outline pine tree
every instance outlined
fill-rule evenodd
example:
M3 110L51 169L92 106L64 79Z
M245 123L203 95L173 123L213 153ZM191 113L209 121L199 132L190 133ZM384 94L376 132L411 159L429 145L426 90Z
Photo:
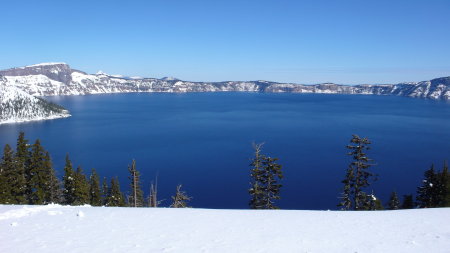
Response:
M448 163L446 162L444 162L444 166L442 171L440 174L441 189L441 194L439 206L442 207L450 207L450 174L448 171Z
M370 194L362 193L365 198L365 200L362 206L359 210L371 210L369 211L378 210L384 210L384 208L380 199L376 197L372 190L372 194Z
M255 156L251 164L252 168L251 173L251 187L249 190L251 197L249 204L251 209L278 209L278 207L274 205L274 200L280 199L280 189L282 186L279 182L283 177L281 167L282 166L276 163L279 158L272 158L261 154L262 144L254 144Z
M49 180L48 168L45 167L49 164L46 164L45 157L46 153L44 149L41 145L38 138L33 146L32 144L29 166L28 174L29 182L28 180L29 202L31 204L46 204L46 198L47 184Z
M48 204L49 203L62 203L62 196L61 183L57 176L56 177L56 172L53 167L52 164L49 152L46 152L43 163L43 166L45 171L46 177L46 181L44 184L45 189L44 194L44 203Z
M338 207L341 207L341 210L351 210L352 208L352 203L353 203L351 198L353 197L351 196L352 190L352 184L351 179L354 178L353 171L354 173L353 169L349 168L348 170L347 168L347 173L345 179L341 182L344 183L344 187L343 192L341 197L342 201L338 204Z
M107 198L109 189L107 182L107 180L104 176L102 183L102 205L106 205Z
M77 167L77 169L74 175L74 183L75 189L74 193L75 197L73 204L76 205L82 205L87 204L90 202L90 198L89 191L90 187L85 175L81 167Z
M368 158L365 152L371 148L368 145L372 144L368 138L361 138L357 135L353 135L349 145L346 147L351 151L347 154L354 160L350 164L346 174L346 178L342 182L344 183L343 200L338 206L345 210L363 210L367 209L366 204L368 200L367 198L368 194L363 191L371 184L371 180L375 175L368 170L372 165L372 159Z
M177 186L176 193L175 195L171 197L172 199L172 203L170 206L170 207L175 208L184 208L188 207L187 204L187 202L191 200L191 196L190 198L186 193L187 192L181 191L182 184L181 186L181 184Z
M144 197L143 192L141 188L140 181L140 174L138 170L136 168L136 164L134 158L132 161L132 165L127 167L130 173L129 180L130 178L130 184L131 192L129 198L129 205L132 207L142 207L144 204Z
M14 190L18 190L14 194L17 204L28 204L28 194L27 189L29 189L26 174L29 158L29 154L28 141L25 139L24 132L20 132L17 142L15 157L16 170L15 183L16 187L14 187Z
M65 204L70 205L74 204L75 200L75 174L73 170L72 162L71 162L68 154L67 153L65 160L64 175L63 179L64 187L64 192L63 192Z
M417 205L421 208L428 208L437 207L439 204L439 183L438 176L434 169L434 165L432 165L429 170L425 171L424 176L425 177L422 182L422 186L418 187L417 194Z
M414 207L413 195L411 194L409 195L404 195L403 197L403 201L400 209L413 209Z
M262 175L264 174L264 170L262 164L264 157L261 153L263 143L257 144L253 143L254 153L255 155L250 166L252 167L251 172L251 181L250 183L251 187L249 190L251 197L249 204L251 209L264 209L263 201L264 197L264 192L262 182Z
M15 204L15 199L13 193L14 192L12 182L14 178L15 167L14 160L13 151L9 145L10 144L6 144L4 148L3 155L0 165L0 204Z
M389 202L388 205L388 209L391 210L396 210L400 208L400 201L399 201L397 193L394 191L393 191L390 196Z
M262 182L265 187L264 190L265 195L263 199L263 205L264 209L278 209L278 207L274 205L274 200L280 199L280 188L283 186L277 181L283 178L282 172L281 170L282 166L276 163L278 160L278 158L264 157L263 161L264 173L262 178Z
M103 202L102 198L102 194L100 188L100 183L98 174L97 174L95 169L92 169L92 171L89 179L90 191L90 205L95 206L101 206Z
M120 189L120 185L118 179L116 178L112 178L111 181L110 186L106 200L105 206L117 206L121 207L125 206L125 200L123 194Z

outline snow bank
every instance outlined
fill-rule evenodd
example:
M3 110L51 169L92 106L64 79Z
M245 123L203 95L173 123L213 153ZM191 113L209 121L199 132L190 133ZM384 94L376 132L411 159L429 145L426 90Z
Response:
M181 252L450 252L450 227L448 223L450 216L450 208L391 211L356 212L279 210L273 211L245 210L170 209L166 208L127 208L48 205L50 206L0 206L0 252Z

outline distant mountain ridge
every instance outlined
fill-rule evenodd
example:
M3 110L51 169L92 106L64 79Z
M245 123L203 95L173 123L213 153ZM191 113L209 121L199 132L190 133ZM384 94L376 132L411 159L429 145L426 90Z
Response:
M237 81L215 82L196 82L184 81L174 78L164 78L160 79L154 78L126 77L106 74L102 72L95 74L88 74L82 71L73 69L65 63L44 63L34 65L4 70L0 71L0 75L5 77L7 85L16 87L34 96L77 95L108 93L145 92L219 92L234 91L257 92L276 92L309 93L352 94L392 95L434 99L450 100L450 77L443 77L427 81L379 85L342 85L331 83L310 85L264 81Z

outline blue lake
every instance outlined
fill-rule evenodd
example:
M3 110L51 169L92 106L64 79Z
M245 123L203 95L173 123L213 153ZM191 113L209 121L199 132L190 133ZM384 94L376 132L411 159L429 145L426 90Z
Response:
M193 196L192 207L217 208L248 208L249 166L252 155L252 142L265 142L263 152L278 159L283 168L284 175L281 200L277 202L282 209L336 209L346 169L350 161L345 147L354 133L372 140L371 150L367 154L378 164L371 169L380 176L373 185L374 193L386 203L390 192L395 189L400 195L414 193L422 178L423 173L433 162L440 170L444 160L450 160L450 102L387 96L294 94L237 93L195 93L179 94L157 93L135 93L80 96L53 97L49 99L69 109L74 116L64 119L0 126L0 145L15 144L19 131L24 131L31 143L38 137L46 149L50 151L56 168L61 177L65 154L69 153L74 166L82 166L86 173L95 167L100 175L106 177L119 176L123 192L128 190L128 175L127 166L133 158L137 160L137 168L141 171L144 188L147 195L150 182L158 175L159 193L164 206L168 205L177 184L181 183L189 195Z

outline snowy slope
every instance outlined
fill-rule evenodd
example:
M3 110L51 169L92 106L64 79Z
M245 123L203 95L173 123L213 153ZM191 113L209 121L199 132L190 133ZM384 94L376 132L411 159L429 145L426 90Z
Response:
M39 96L96 94L101 93L149 92L220 92L233 91L256 92L277 92L310 93L349 94L360 94L393 95L437 99L450 100L450 77L439 78L428 81L409 83L378 85L340 85L331 83L310 85L261 81L238 81L216 82L192 82L166 77L161 79L136 77L130 78L119 75L109 75L100 71L96 74L88 74L78 70L72 69L66 63L45 63L0 71L0 75L4 75L9 85L15 86L32 95Z
M0 206L0 252L6 253L13 252L180 252L341 252L450 252L450 227L448 223L450 216L450 208L390 211L341 212L337 211L253 210L231 210L140 208L91 207L87 206L76 207L53 205L47 206Z
M69 112L60 106L50 103L42 99L34 97L28 94L16 87L5 85L1 76L0 77L0 124L39 120L61 118L70 116Z

